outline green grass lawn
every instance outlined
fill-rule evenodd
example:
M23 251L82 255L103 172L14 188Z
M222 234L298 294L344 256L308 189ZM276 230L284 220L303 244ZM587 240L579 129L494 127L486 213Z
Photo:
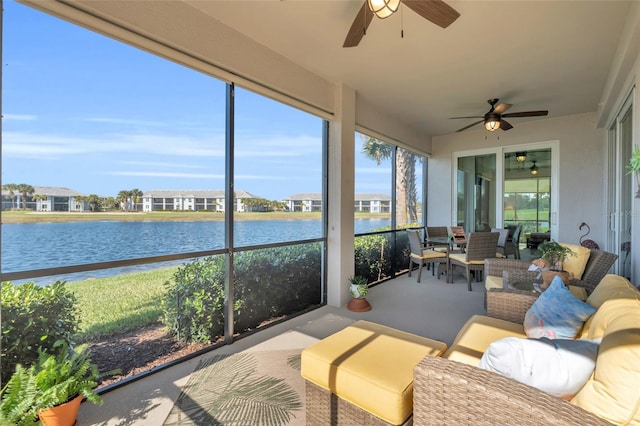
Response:
M164 283L171 278L177 267L168 268L103 278L90 279L66 284L69 290L76 295L79 309L80 331L79 340L88 341L113 334L137 329L158 322L162 315L161 301L165 293Z
M47 212L23 211L1 211L0 218L2 223L23 223L56 222L101 221L224 221L224 213L204 212L178 211L152 212ZM234 220L240 221L253 220L321 220L322 212L243 212L234 214ZM354 217L359 219L376 218L390 218L388 213L383 214L356 212Z

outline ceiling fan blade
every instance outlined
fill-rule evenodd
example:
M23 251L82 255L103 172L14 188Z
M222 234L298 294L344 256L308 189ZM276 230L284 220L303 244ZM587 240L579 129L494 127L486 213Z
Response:
M511 104L503 103L501 103L494 108L494 113L501 114L502 114L514 105Z
M502 119L500 121L500 129L504 130L504 131L512 129L513 127L511 124L506 121Z
M451 117L448 119L463 119L480 118L484 118L484 116L463 116L465 117L459 116L461 117Z
M504 114L501 116L506 117L521 117L540 116L544 116L548 115L548 111L542 110L538 111L532 111L520 112Z
M365 1L355 17L346 37L344 42L343 47L354 47L358 45L365 33L374 15L367 5L367 1Z
M456 131L457 132L461 132L471 127L475 126L475 125L483 122L485 120L483 119L466 126Z
M415 12L426 19L443 28L447 27L457 19L460 15L457 11L441 0L403 0L402 3L403 3Z

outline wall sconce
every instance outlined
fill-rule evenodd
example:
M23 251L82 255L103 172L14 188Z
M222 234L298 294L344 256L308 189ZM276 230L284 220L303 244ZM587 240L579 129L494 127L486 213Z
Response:
M490 131L494 131L500 128L500 115L496 114L488 113L485 117L484 125L485 125L486 130Z
M526 152L516 152L515 157L516 161L519 162L525 162L526 160Z
M538 168L536 164L536 160L534 160L532 161L533 165L530 167L530 171L532 175L537 175L538 173Z
M378 18L383 19L390 16L397 11L401 0L367 0L368 6L369 8Z

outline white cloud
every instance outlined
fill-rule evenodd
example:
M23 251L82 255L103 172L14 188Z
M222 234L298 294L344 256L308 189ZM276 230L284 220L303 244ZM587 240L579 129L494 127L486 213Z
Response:
M178 163L167 162L147 161L122 161L118 164L146 167L156 167L179 168L196 169L200 169L204 166L194 164Z
M2 115L3 121L35 121L37 120L37 116L33 115L23 114L4 114Z
M175 172L155 171L143 172L133 171L115 171L111 172L106 172L105 175L120 176L151 177L174 178L197 179L224 179L226 175L222 174L191 173L179 173Z
M21 132L4 132L3 137L3 152L5 156L31 158L54 159L69 155L112 153L126 154L130 153L161 154L174 156L197 157L217 157L224 158L225 153L223 141L213 141L211 137L204 139L196 139L185 136L177 136L161 134L155 135L150 134L140 135L134 134L98 135L94 137L72 136L62 136L51 134L41 134Z

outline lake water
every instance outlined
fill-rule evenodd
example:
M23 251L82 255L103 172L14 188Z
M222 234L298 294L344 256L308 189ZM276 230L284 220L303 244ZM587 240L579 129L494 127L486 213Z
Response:
M224 222L219 221L189 222L121 222L106 221L100 222L37 223L33 224L2 224L1 267L3 273L138 258L219 249L224 248ZM234 226L234 240L237 247L318 238L322 237L322 225L320 220L271 220L267 221L237 221ZM150 268L149 264L140 266L112 269L57 278L76 281L91 276L104 276ZM389 220L379 219L355 220L355 234L367 232L390 224Z

